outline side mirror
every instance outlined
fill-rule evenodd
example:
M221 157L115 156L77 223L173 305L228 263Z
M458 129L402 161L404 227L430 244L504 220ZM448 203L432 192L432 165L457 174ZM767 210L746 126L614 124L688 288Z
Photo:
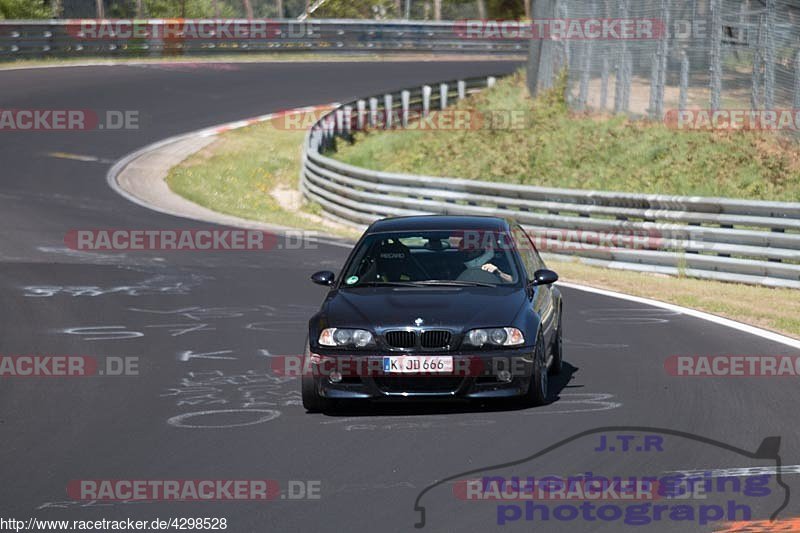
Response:
M315 283L321 285L329 286L334 283L335 275L332 271L320 271L315 273L311 276L311 280Z
M554 283L559 279L557 273L551 270L544 269L540 269L535 272L533 278L530 282L532 286L546 285Z

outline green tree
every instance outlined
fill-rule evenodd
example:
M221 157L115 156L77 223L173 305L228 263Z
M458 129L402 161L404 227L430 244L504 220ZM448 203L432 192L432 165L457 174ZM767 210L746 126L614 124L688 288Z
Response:
M47 0L0 0L0 19L28 19L49 18L52 14L52 10Z
M324 18L343 18L364 19L387 18L398 18L401 14L396 12L396 3L392 0L328 0L312 14L313 18L321 19Z

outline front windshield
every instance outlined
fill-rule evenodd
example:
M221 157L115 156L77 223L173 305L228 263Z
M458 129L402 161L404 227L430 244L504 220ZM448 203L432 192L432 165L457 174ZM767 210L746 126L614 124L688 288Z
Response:
M379 284L440 285L515 285L519 279L509 236L503 233L479 230L444 230L440 231L415 231L391 233L379 233L367 236L355 252L343 278L343 287L353 287Z

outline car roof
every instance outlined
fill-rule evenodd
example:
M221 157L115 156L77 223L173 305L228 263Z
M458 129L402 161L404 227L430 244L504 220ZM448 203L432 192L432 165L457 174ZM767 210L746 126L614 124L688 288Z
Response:
M512 223L504 218L483 216L421 215L423 216L413 216L386 218L374 222L367 230L366 234L413 230L420 231L463 230L479 230L503 232L508 231Z

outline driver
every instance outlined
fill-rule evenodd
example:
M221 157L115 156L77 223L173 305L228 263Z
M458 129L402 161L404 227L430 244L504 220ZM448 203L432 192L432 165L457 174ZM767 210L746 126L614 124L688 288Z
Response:
M504 272L498 267L489 261L494 257L495 253L491 248L487 250L478 250L472 253L473 257L464 263L465 269L472 269L479 268L484 271L494 274L501 278L504 282L509 283L513 282L513 277L510 275Z

